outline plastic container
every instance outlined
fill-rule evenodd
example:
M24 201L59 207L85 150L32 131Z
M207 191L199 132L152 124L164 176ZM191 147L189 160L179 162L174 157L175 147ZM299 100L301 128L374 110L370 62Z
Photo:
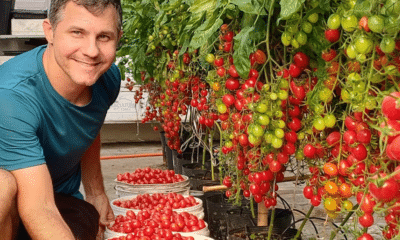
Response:
M187 212L194 215L200 219L204 219L204 214L203 201L200 199L195 197L196 202L200 203L195 206L186 208L177 209L173 209L173 211L180 213L181 212ZM119 207L113 204L114 202L118 200L122 201L123 200L130 200L134 199L137 195L133 195L131 196L123 197L112 200L110 203L115 215L125 215L128 210L134 211L136 215L140 210L136 209L125 208Z
M15 0L0 0L0 35L10 35L11 33L11 14L14 8L15 4Z
M134 185L118 181L117 179L113 180L116 182L115 191L116 189L116 195L119 197L129 196L147 193L151 194L154 193L177 193L188 196L190 188L190 183L188 177L184 176L183 175L184 181L174 183L164 184L140 184Z
M187 237L189 236L193 237L196 240L214 240L213 238L207 237L203 235L196 234L190 233L180 233L182 237L183 236ZM113 238L114 237L105 239L106 240L112 240Z
M208 224L206 222L206 227L198 231L190 232L179 232L182 236L185 234L185 236L191 236L186 234L194 234L208 237L210 236L210 232L208 228ZM122 236L126 236L128 234L124 233L121 233L113 231L108 228L107 227L104 233L104 237L105 239ZM177 233L178 232L173 232L173 233ZM113 223L112 221L111 226Z

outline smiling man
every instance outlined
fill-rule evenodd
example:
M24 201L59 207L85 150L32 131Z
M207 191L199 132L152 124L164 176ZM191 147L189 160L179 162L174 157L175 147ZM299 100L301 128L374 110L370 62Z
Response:
M114 62L118 42L121 37L122 12L119 0L52 0L49 18L42 24L48 44L17 56L0 66L0 227L1 239L63 239L101 239L104 229L114 218L104 187L100 164L100 138L99 133L108 109L118 96L120 85L120 74ZM79 191L81 180L84 187L86 200Z

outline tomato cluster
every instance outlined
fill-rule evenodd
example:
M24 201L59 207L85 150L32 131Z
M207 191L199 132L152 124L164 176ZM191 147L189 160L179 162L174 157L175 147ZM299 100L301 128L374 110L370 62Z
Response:
M152 235L151 237L147 236L136 237L135 235L130 233L125 236L116 237L108 239L106 240L153 240L151 239L158 240L166 239L169 240L193 240L196 238L189 236L183 236L179 233L174 233L172 234L166 230L160 229L157 233Z
M125 216L121 215L116 216L115 222L108 228L113 231L123 233L131 233L137 236L146 236L153 238L155 234L159 234L160 231L166 231L172 234L172 232L194 232L206 228L206 224L204 220L196 217L196 216L186 212L177 213L170 209L164 209L162 210L141 210L136 214L132 210L128 210Z
M156 193L151 195L149 194L138 195L132 199L122 200L117 200L113 201L114 205L122 208L144 210L160 210L166 208L179 209L191 207L195 206L199 204L193 196L184 197L183 195L175 193L170 193L166 194L160 193Z
M146 167L142 169L138 168L133 172L129 172L121 173L117 175L117 181L124 182L130 184L165 184L178 182L185 181L181 174L177 174L172 170L162 170L162 169Z

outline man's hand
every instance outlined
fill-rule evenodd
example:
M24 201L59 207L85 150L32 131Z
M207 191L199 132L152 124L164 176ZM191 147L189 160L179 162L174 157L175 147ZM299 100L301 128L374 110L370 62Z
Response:
M96 208L100 215L100 220L99 231L96 239L101 240L103 239L104 233L106 226L110 225L110 224L114 219L114 214L112 208L111 208L109 200L105 193L100 195L94 196L88 196L86 197L86 201L90 203Z

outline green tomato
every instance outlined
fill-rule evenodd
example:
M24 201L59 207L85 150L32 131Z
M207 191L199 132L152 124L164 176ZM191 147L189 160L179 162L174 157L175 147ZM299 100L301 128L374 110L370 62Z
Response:
M352 32L357 28L358 24L358 20L356 16L354 15L348 15L350 16L346 16L342 17L341 22L342 27L345 31L350 32Z
M359 82L355 85L354 90L360 93L363 93L365 91L366 87L366 85L364 81L361 81Z
M397 0L387 0L384 6L385 13L393 16L397 16L397 18L400 14L400 2Z
M274 116L278 118L281 118L283 116L283 112L280 110L278 110L274 112Z
M217 111L221 114L223 114L227 112L227 108L225 104L218 104L217 107Z
M323 102L327 103L331 101L333 99L333 95L331 90L325 87L321 90L320 90L318 94L319 94L319 99Z
M324 112L324 107L321 105L315 105L313 109L316 114L323 114Z
M213 64L215 59L215 58L214 54L210 53L206 55L205 59L208 63Z
M288 89L289 87L289 81L283 78L281 80L280 78L279 87L282 89Z
M300 148L296 150L295 154L295 158L299 161L301 161L305 159L304 153L302 149L301 150Z
M318 118L314 119L313 123L313 127L318 130L321 131L325 129L325 125L324 120L322 117L316 117Z
M278 149L282 147L283 143L283 139L279 138L275 136L272 137L271 145L276 149Z
M363 63L365 62L367 58L366 55L367 54L357 54L356 59L358 62Z
M375 73L375 75L374 73L370 79L369 79L371 83L379 83L383 81L384 79L379 73Z
M341 91L340 95L342 98L343 102L348 103L350 103L350 95L349 91L346 90L348 89L342 89L342 93Z
M267 143L271 144L272 142L273 137L274 137L272 133L268 132L267 131L264 135L264 141Z
M272 100L276 100L278 97L279 96L275 93L271 93L270 96L271 101Z
M275 136L281 139L283 138L285 134L283 129L279 128L276 128L274 132Z
M256 111L260 113L265 113L267 111L268 107L267 105L263 103L259 103L256 108Z
M381 39L380 46L381 50L385 53L392 53L395 49L395 41L393 37L385 37Z
M277 123L276 127L277 126L279 128L283 129L286 125L286 123L282 120L278 120Z
M380 33L382 32L384 28L384 24L385 20L383 17L383 16L378 15L374 15L368 18L368 26L372 32Z
M270 85L267 83L263 85L261 91L264 92L268 92L270 88Z
M351 59L355 59L357 54L357 52L355 46L352 44L350 44L346 49L346 53L349 58Z
M300 31L296 33L295 38L297 42L301 45L305 45L307 42L307 34L305 32L301 31Z
M310 15L309 15L307 19L308 21L312 23L316 23L318 20L318 13L314 13Z
M370 38L365 35L359 35L355 40L355 47L357 52L361 54L366 54L371 52L373 48L373 42Z
M292 34L294 34L298 32L298 26L296 25L287 25L286 27L286 31L287 31Z
M291 41L291 45L296 49L300 47L300 44L294 37Z
M301 25L301 30L306 33L308 34L312 32L313 27L311 23L307 21L304 21Z
M392 65L388 65L384 67L385 73L387 75L393 75L397 73L398 73L397 68L396 66Z
M398 33L398 28L397 17L391 16L390 16L386 18L385 22L385 26L384 30L386 34L387 33L393 35Z
M248 139L249 143L255 146L256 146L260 145L262 141L261 138L256 136L252 134L249 134Z
M292 36L292 34L286 31L282 33L281 37L281 41L284 46L289 46L291 42Z
M305 137L305 133L304 132L300 132L296 135L298 136L298 140L303 140Z
M262 137L264 134L264 130L261 126L257 124L253 124L252 134L257 137Z
M268 125L270 121L269 117L265 114L260 114L257 119L257 123L259 123L259 124L264 126Z
M337 29L339 28L341 24L341 20L339 14L335 13L333 14L331 14L328 19L327 24L328 28L333 29Z
M367 99L365 103L365 107L369 110L375 110L373 109L377 108L378 105L375 97L373 97L369 96L368 98L367 96Z
M283 89L279 90L278 94L278 98L281 100L284 100L288 98L288 92L285 90L281 90Z
M347 77L347 82L357 82L361 80L361 75L358 73L350 73Z
M334 127L336 123L336 116L335 118L334 114L328 114L324 116L324 121L325 127L330 128Z

